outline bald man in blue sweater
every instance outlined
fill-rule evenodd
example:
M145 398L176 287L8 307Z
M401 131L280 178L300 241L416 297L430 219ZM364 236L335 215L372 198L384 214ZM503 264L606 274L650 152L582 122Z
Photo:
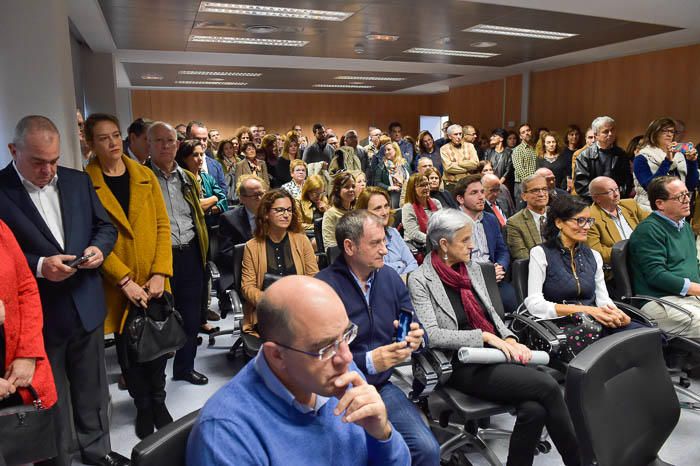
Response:
M258 325L261 337L265 340L260 353L206 403L189 438L187 452L187 466L261 465L268 464L303 465L316 464L349 465L409 465L411 461L408 448L401 436L388 421L386 409L376 389L365 381L355 365L348 345L357 334L357 327L349 321L342 302L330 286L316 279L303 276L287 276L267 289L257 307ZM289 296L305 296L304 300L290 300Z

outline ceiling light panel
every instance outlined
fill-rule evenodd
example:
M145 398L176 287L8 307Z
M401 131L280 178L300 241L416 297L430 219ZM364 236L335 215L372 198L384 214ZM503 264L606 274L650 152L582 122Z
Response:
M165 78L161 75L156 73L147 73L140 76L142 80L162 80Z
M323 10L303 9L283 7L242 4L236 4L213 2L206 2L201 2L199 11L205 13L212 13L271 17L329 21L334 21L338 22L343 21L353 15L353 12L330 11Z
M470 58L489 58L500 54L494 53L478 52L443 49L421 48L410 48L412 49L405 50L404 53L423 54L451 56Z
M240 72L218 71L194 70L180 70L177 74L184 75L207 76L239 77L258 77L262 76L262 73L248 72Z
M373 76L336 76L335 79L342 80L352 80L375 81L403 81L407 78L401 77L395 77Z
M400 36L396 35L384 34L371 33L364 36L369 40L384 41L389 42L393 42L398 40Z
M499 26L487 25L480 24L463 30L465 32L470 32L501 35L523 37L544 39L553 40L560 40L576 36L579 34L549 31Z
M334 88L357 89L370 89L375 87L372 85L368 85L346 84L313 84L312 87L317 88Z
M256 38L217 36L195 35L190 35L190 42L209 43L236 45L253 45L266 46L289 47L302 47L308 44L309 41L276 39Z
M211 85L217 86L221 85L222 86L245 86L249 83L243 82L232 82L228 81L218 82L213 83L208 81L199 81L179 80L174 82L175 84L188 85L200 85L213 86Z

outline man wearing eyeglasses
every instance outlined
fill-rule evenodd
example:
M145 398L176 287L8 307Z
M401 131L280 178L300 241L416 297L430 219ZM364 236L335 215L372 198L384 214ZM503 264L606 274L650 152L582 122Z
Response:
M253 237L256 220L256 213L262 197L265 193L265 187L261 179L255 175L242 175L238 183L238 194L241 205L220 215L219 222L219 253L218 262L221 274L220 279L219 289L224 290L229 289L233 284L233 272L232 268L234 245L246 243ZM220 311L225 315L233 309L228 293L218 293Z
M549 199L549 191L546 180L543 176L533 174L522 181L521 186L521 197L527 206L508 219L506 226L506 239L510 252L512 260L529 259L531 249L543 241L542 236L546 222L547 207Z
M355 362L367 377L367 381L376 387L386 406L389 419L398 432L402 435L410 450L413 464L420 465L439 465L439 445L430 431L422 421L420 414L401 390L390 382L391 369L405 361L427 341L419 322L414 318L405 341L394 342L395 331L401 310L407 310L415 315L407 289L398 273L390 267L384 267L383 259L387 252L383 220L365 210L356 210L345 215L336 226L336 241L342 252L335 262L317 274L316 278L325 281L339 294L350 320L359 327L359 333L350 347Z
M634 199L627 199L621 200L618 185L614 180L608 177L596 177L589 185L590 192L594 204L590 207L591 217L596 220L588 232L587 244L601 254L605 268L609 269L612 247L617 242L629 238L637 225L649 215ZM609 270L606 273L606 281L612 278Z
M258 326L261 336L265 342L257 356L205 404L189 437L187 449L187 465L195 466L310 464L335 465L410 465L409 451L401 435L389 419L385 405L374 386L367 383L355 365L349 347L357 334L357 326L348 319L342 301L330 287L317 279L301 276L287 276L271 285L264 293L257 306ZM305 296L303 300L288 299L292 295Z
M690 226L684 219L690 214L690 195L684 182L675 177L664 176L653 179L647 189L652 213L636 227L629 240L629 253L634 292L637 295L645 295L664 299L682 308L683 311L651 301L640 309L647 317L656 322L659 328L671 335L680 335L700 341L700 274L694 235Z

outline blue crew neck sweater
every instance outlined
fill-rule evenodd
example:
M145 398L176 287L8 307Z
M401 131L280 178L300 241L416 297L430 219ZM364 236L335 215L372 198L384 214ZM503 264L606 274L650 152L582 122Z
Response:
M288 402L273 393L255 369L253 359L236 376L209 399L203 408L188 440L187 466L262 465L308 466L319 465L348 466L371 465L409 465L411 461L408 448L400 434L394 429L389 440L379 441L370 436L358 425L343 423L340 416L335 416L333 412L339 401L331 397L317 412L303 413ZM358 370L352 365L350 370Z

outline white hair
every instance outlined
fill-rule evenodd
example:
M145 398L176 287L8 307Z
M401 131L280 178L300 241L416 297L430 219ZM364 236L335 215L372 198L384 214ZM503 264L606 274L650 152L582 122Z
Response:
M458 131L456 130L462 131L462 126L458 124L453 124L448 127L446 131L447 135L450 136L455 132Z
M591 124L591 128L596 136L602 126L606 125L615 126L615 120L608 116L599 116L593 120Z
M153 140L153 134L156 128L164 128L177 137L177 131L169 124L165 122L161 121L156 121L151 124L147 131L147 140Z
M445 238L448 242L452 241L457 231L468 225L473 231L474 225L474 221L465 213L460 210L452 208L443 208L432 214L429 220L427 230L427 238L432 249L436 251L439 247L439 243L440 239Z

